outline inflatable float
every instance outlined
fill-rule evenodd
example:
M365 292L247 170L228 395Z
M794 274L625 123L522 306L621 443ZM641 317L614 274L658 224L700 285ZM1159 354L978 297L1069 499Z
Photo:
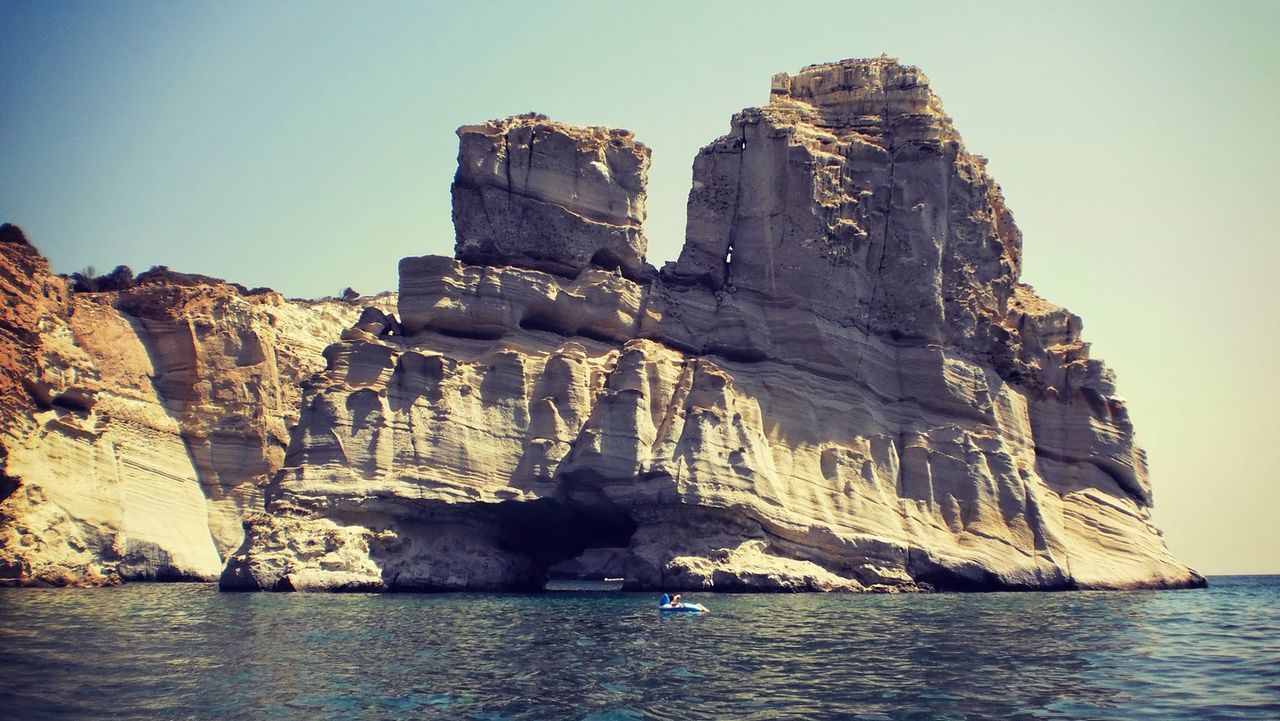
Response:
M674 599L664 593L659 602L659 609L661 613L708 613L710 610L701 604L680 602L678 594Z

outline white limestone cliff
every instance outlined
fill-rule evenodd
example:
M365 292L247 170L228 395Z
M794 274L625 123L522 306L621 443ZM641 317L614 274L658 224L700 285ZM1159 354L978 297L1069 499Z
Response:
M884 57L821 65L774 78L770 104L734 115L731 131L695 158L685 250L656 277L642 271L643 244L615 242L617 226L638 233L645 153L627 132L565 126L531 115L463 128L454 198L458 258L407 258L400 263L399 333L376 333L395 319L367 318L325 351L326 367L306 385L289 453L220 580L227 589L317 590L534 588L553 576L625 576L634 588L811 590L1036 589L1202 586L1204 579L1172 557L1150 519L1151 491L1145 461L1111 371L1091 355L1078 317L1037 297L1019 278L1021 237L982 159L967 151L921 71ZM525 163L558 170L524 184L506 178L537 137L548 137L543 156ZM623 150L631 172L584 172L583 157L604 157Z
M0 584L100 584L142 579L220 578L223 588L283 590L485 589L537 587L549 578L624 576L632 588L874 591L1171 587L1203 585L1203 579L1171 556L1150 517L1152 494L1145 461L1112 371L1092 355L1078 317L1038 297L1020 278L1021 235L982 159L967 150L921 71L886 57L818 65L774 77L768 105L742 111L694 160L685 248L659 273L645 262L644 187L650 152L627 131L569 126L532 114L462 128L453 194L457 257L406 258L400 262L400 293L363 302L296 301L198 276L155 271L115 291L74 293L11 225L0 230L0 457Z
M141 579L214 580L243 537L242 516L262 506L262 488L281 465L297 411L300 381L323 366L322 348L357 318L360 306L336 301L288 301L273 292L250 293L214 279L160 272L125 290L72 294L66 280L50 275L47 262L24 240L4 243L0 282L8 299L0 325L3 395L0 435L5 482L0 494L0 583L94 585Z

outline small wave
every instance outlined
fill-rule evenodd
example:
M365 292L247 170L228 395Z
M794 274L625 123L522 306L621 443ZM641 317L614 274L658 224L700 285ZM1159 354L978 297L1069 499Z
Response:
M21 719L183 718L364 719L419 718L506 720L538 719L853 718L869 721L910 718L1173 719L1280 719L1280 578L1267 583L1218 584L1197 592L940 595L892 598L857 596L705 595L713 614L664 622L649 595L617 593L606 598L463 594L329 597L221 595L210 587L137 584L102 594L51 589L7 597L0 607L0 668L5 712ZM107 707L85 699L112 699Z

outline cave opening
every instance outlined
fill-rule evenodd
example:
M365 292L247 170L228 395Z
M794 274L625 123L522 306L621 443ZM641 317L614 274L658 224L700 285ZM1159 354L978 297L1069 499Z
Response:
M0 442L0 502L4 501L16 492L21 485L20 479L7 473L8 450L2 442Z
M562 336L572 335L572 330L559 320L550 315L531 311L525 313L519 322L519 326L522 330L550 332Z
M601 269L622 274L625 265L619 256L615 252L608 248L602 248L594 254L590 260L590 264Z
M18 478L9 475L0 470L0 502L6 500L16 492L20 488L21 484Z
M574 560L589 549L623 548L628 545L638 526L629 513L611 504L567 504L559 500L546 499L533 502L498 504L502 533L499 541L502 546L527 558L530 564L529 583L533 590L540 590L552 574L552 567Z

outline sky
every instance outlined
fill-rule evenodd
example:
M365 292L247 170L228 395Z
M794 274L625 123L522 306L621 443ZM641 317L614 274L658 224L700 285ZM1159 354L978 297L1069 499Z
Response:
M1024 235L1023 280L1082 317L1094 352L1114 368L1151 465L1156 520L1175 555L1206 574L1280 573L1280 476L1269 455L1280 401L1280 304L1276 299L1280 189L1280 2L751 2L288 2L0 2L0 220L19 224L59 272L161 264L305 297L395 289L399 257L453 252L449 187L456 164L458 126L533 110L569 123L626 127L653 150L646 229L650 262L659 266L680 252L692 160L698 148L727 131L731 113L767 102L771 74L815 63L887 53L925 70L970 150L986 157Z

